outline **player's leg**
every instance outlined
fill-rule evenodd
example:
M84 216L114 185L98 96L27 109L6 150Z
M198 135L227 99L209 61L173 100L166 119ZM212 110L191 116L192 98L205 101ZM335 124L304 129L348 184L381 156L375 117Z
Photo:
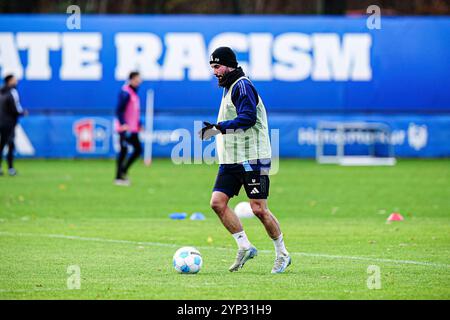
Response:
M3 175L2 166L1 168L3 157L3 152L4 148L7 143L7 133L5 128L0 128L0 175Z
M253 212L257 218L261 221L265 228L269 236L273 239L277 239L281 234L280 226L278 221L269 209L267 205L267 199L250 199L250 204Z
M5 127L1 127L0 130L0 175L3 175L2 167L1 166L2 164L4 147L9 143L12 130L13 130L13 127L7 126Z
M257 249L252 245L247 236L238 217L228 205L229 199L233 196L238 194L241 186L241 183L235 175L228 173L219 173L216 180L216 181L210 203L211 207L218 216L224 226L233 236L238 246L238 252L234 263L230 266L229 271L237 271L250 259L257 255Z
M251 208L254 213L263 224L268 234L272 240L274 244L276 255L274 265L271 272L274 273L280 273L284 272L287 267L291 264L291 258L285 246L282 232L281 231L279 222L269 209L267 203L267 199L250 199Z
M244 180L244 185L247 195L250 200L250 204L253 212L265 227L267 233L272 240L274 244L276 255L276 257L272 273L282 273L291 263L291 259L285 245L279 222L269 209L268 207L267 200L269 193L270 182L268 174L262 174L259 172L246 172Z
M139 158L142 153L142 148L141 144L139 140L138 133L132 133L128 139L127 140L133 147L133 152L126 162L124 166L123 167L123 171L126 175L129 169L134 162Z
M7 161L8 163L8 173L10 176L14 176L17 175L17 171L15 169L13 164L14 158L15 145L14 140L15 137L14 132L14 127L11 132L9 138L7 145L8 145Z
M244 231L240 220L228 205L228 202L230 198L228 195L223 192L219 191L214 191L212 194L210 204L211 207L217 215L226 229L232 234L237 234Z
M291 258L285 246L283 237L278 220L276 218L269 209L267 203L267 199L250 199L251 208L254 213L263 224L268 234L272 240L274 244L276 255L275 261L273 266L272 273L280 273L284 271L291 263Z
M128 151L128 147L126 139L126 134L125 132L121 132L120 134L119 132L119 141L120 149L116 159L116 184L123 185L127 184L126 183L126 179L123 170L124 163L126 159L126 156Z

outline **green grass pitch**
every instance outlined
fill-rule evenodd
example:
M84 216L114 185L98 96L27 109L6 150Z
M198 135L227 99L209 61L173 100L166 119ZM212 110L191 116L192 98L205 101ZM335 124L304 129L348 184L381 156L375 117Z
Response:
M140 162L131 169L132 187L113 186L114 161L110 160L59 161L55 160L17 160L18 177L0 176L0 299L299 299L450 299L450 160L402 160L394 167L342 167L331 165L319 165L310 160L281 160L278 174L271 176L270 208L280 221L288 250L292 253L292 264L285 274L270 275L274 257L273 244L256 218L242 220L250 239L260 251L258 257L249 261L241 271L233 274L227 271L236 254L236 244L209 207L209 200L217 169L216 165L173 165L170 160L156 159L149 169ZM201 272L195 275L178 275L172 266L172 256L178 247L197 246L205 260ZM72 265L80 266L81 289L70 290L67 286L67 268ZM206 221L170 220L168 215L173 212L199 212L206 214ZM368 268L371 264L380 268L381 289L368 289ZM392 211L398 211L405 217L404 221L387 224L386 219ZM232 199L232 206L245 199L243 188L239 197Z

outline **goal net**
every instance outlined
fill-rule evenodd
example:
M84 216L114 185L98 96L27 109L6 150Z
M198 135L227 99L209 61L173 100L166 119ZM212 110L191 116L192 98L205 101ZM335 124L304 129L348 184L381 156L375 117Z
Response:
M369 122L336 122L320 121L317 125L316 159L318 163L330 163L348 166L381 165L395 165L394 149L391 140L391 130L389 126L383 123Z

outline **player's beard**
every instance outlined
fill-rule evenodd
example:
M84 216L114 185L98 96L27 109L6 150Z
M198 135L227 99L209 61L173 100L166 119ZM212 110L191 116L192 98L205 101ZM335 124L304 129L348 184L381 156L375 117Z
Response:
M240 66L234 70L226 73L221 76L223 77L218 77L218 84L220 87L229 88L235 81L241 77L245 76L245 74Z

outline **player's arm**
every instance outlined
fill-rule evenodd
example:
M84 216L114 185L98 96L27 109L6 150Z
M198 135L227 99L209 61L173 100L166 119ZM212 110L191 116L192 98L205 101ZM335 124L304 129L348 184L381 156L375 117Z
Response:
M119 95L118 104L117 103L116 114L117 118L121 126L127 125L126 124L125 119L125 115L126 107L129 101L130 97L129 93L123 90L122 90Z
M12 111L15 116L22 116L26 114L26 111L22 108L17 90L14 88L12 88L10 92L11 92L12 100L14 107Z
M206 122L204 122L205 127L200 130L199 135L201 139L206 140L220 133L224 134L240 130L244 131L255 125L257 117L257 111L256 107L258 103L258 96L253 86L246 80L240 80L233 88L232 93L232 101L236 108L237 117L231 120L224 121L217 124L213 124Z
M255 125L257 117L257 110L258 98L257 94L255 90L248 80L240 80L233 88L232 95L232 99L233 103L236 107L237 117L231 120L224 121L217 124L216 128L223 134L237 130L241 130L245 131Z

